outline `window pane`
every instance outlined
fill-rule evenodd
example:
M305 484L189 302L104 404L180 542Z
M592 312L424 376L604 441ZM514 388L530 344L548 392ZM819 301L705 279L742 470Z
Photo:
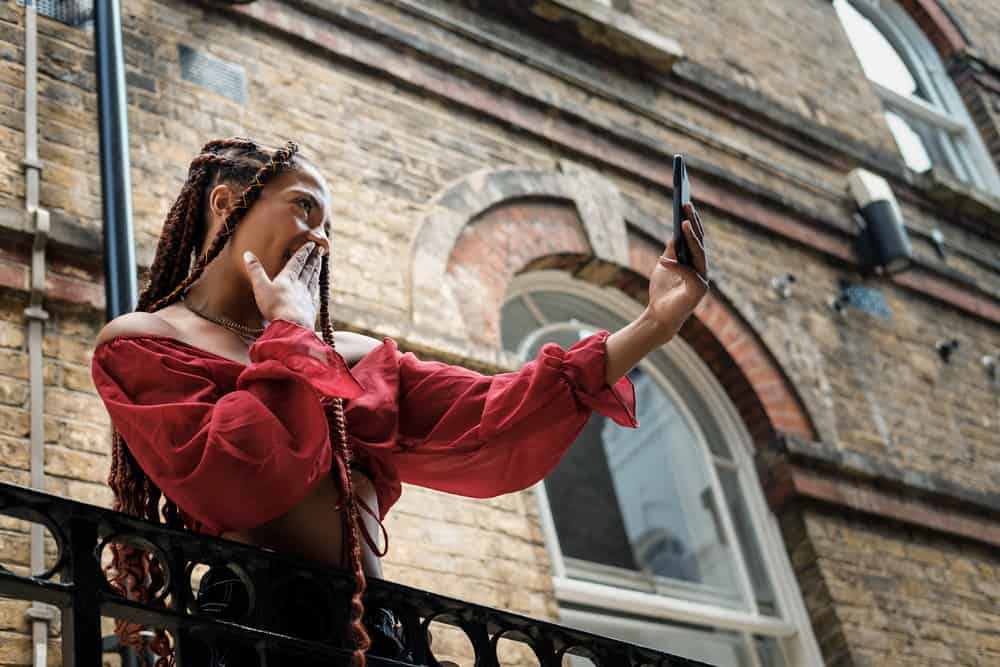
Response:
M569 294L547 291L536 291L531 293L532 298L550 322L566 322L579 321L611 331L615 331L628 323L625 319L618 316L610 311L591 301Z
M965 175L955 173L944 147L943 131L931 127L921 121L887 110L885 116L906 164L917 173L926 171L932 164L937 168L944 169L960 180L966 180Z
M737 583L733 553L724 536L719 502L711 488L710 470L689 424L664 392L647 373L638 368L629 373L637 392L638 429L624 429L596 413L545 483L562 553L575 561L573 575L621 585L630 585L712 603L744 607ZM560 332L545 338L569 345L586 332Z
M531 299L549 323L564 322L568 324L576 320L600 328L615 331L625 326L627 321L603 307L589 300L561 292L539 290L530 292ZM681 369L661 351L656 351L647 358L657 365L665 376L671 379L672 388L680 395L691 398L687 404L695 416L713 454L732 460L728 443L709 407L699 395L699 390ZM521 341L520 337L515 337L512 325L510 337L505 322L502 330L504 334L503 342L505 349L516 352ZM537 354L540 344L528 351L531 356ZM508 315L505 306L504 319Z
M717 470L741 548L754 591L759 613L767 615L778 616L777 603L759 546L758 536L751 521L742 490L739 484L737 473L733 470L719 466Z
M523 299L518 298L508 302L503 306L501 322L501 338L505 348L512 352L516 350L518 342L541 325L531 313Z
M917 82L899 54L879 30L846 0L835 0L834 6L844 26L850 42L860 61L867 77L894 91L907 96L916 96L928 100L926 93L918 88Z
M921 138L912 125L906 119L891 111L885 111L885 117L907 166L917 172L923 172L931 167L931 159Z
M785 667L786 663L783 657L779 642L773 638L767 637L755 637L754 640L759 662L762 667Z
M638 644L690 659L699 660L718 667L745 667L752 664L746 652L745 645L740 636L736 633L695 625L686 625L605 615L563 608L561 612L561 621L568 626L632 643Z

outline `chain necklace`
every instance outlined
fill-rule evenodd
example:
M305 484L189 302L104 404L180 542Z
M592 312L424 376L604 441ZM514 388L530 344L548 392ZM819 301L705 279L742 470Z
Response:
M181 295L180 299L187 308L197 315L222 326L234 332L244 340L244 342L251 343L264 332L266 327L252 328L225 318L212 316L193 307L185 298L187 293L186 291Z

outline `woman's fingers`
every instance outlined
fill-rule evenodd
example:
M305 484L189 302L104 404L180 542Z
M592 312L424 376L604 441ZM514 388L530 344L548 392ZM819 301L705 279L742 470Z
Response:
M692 222L688 220L683 222L685 235L688 240L689 249L691 250L693 267L700 277L707 280L707 258L703 244L695 232L694 226Z
M322 267L322 255L320 255L318 261L316 261L312 272L309 276L307 283L308 288L310 293L315 297L318 290L318 285Z
M671 261L676 262L676 255L674 241L672 238L667 240L666 248L660 259L666 259Z
M684 205L684 209L687 219L691 220L699 239L703 242L704 240L704 230L699 213L698 213L692 202Z
M305 269L315 246L315 242L310 241L299 248L292 256L283 269L283 271L288 271L291 278L299 278Z
M302 271L299 277L299 279L308 284L311 279L313 274L320 265L323 251L321 247L316 247L310 254Z

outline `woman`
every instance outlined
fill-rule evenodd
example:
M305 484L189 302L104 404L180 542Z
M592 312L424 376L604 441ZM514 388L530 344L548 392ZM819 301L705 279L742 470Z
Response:
M696 260L694 270L677 263L671 240L650 278L649 304L642 316L612 335L602 330L566 350L549 343L521 370L491 377L398 352L393 341L333 331L329 311L330 195L321 173L291 143L272 151L245 137L208 142L191 164L188 177L165 222L149 278L135 311L109 322L98 336L92 367L93 378L114 426L110 483L118 511L174 526L277 549L338 567L351 567L356 583L349 616L356 663L362 664L373 633L382 652L407 657L390 612L365 615L360 601L366 575L382 576L376 538L386 512L399 497L402 481L472 497L488 497L529 487L553 468L595 409L624 426L636 427L633 388L625 375L644 355L671 340L707 290L707 264L699 215L690 207L683 228ZM150 585L162 576L158 563L124 545L113 552L112 579L123 594L148 602ZM136 642L136 627L123 624L117 630L124 640ZM203 582L198 597L224 580L225 573ZM153 649L166 656L171 650L161 631ZM222 653L209 657L212 665L235 664ZM318 313L320 336L313 331Z

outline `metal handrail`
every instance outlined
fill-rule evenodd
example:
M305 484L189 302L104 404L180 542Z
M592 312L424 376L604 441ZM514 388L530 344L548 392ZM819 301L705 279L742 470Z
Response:
M293 559L272 550L159 525L110 510L7 483L0 483L0 514L42 524L50 531L59 549L56 561L42 576L22 576L0 566L0 596L44 602L62 609L64 667L101 665L102 643L100 620L105 615L153 627L167 627L174 636L178 667L184 667L184 643L223 636L254 647L264 664L274 664L274 654L331 658L331 664L349 664L349 649L336 641L311 641L273 631L268 620L269 604L279 599L282 583L303 577L345 610L355 583L349 572ZM364 603L392 609L402 620L408 646L418 664L437 666L426 637L430 622L442 622L462 629L468 637L475 652L475 667L500 667L496 646L502 638L527 644L542 667L560 667L566 653L588 657L599 667L672 667L704 664L643 647L383 580L369 579ZM167 602L165 608L123 599L108 586L100 564L100 550L110 542L134 544L155 554L167 576L160 597ZM189 575L193 564L225 564L239 569L255 602L239 622L228 621L197 612ZM370 665L401 665L406 663L371 657Z

